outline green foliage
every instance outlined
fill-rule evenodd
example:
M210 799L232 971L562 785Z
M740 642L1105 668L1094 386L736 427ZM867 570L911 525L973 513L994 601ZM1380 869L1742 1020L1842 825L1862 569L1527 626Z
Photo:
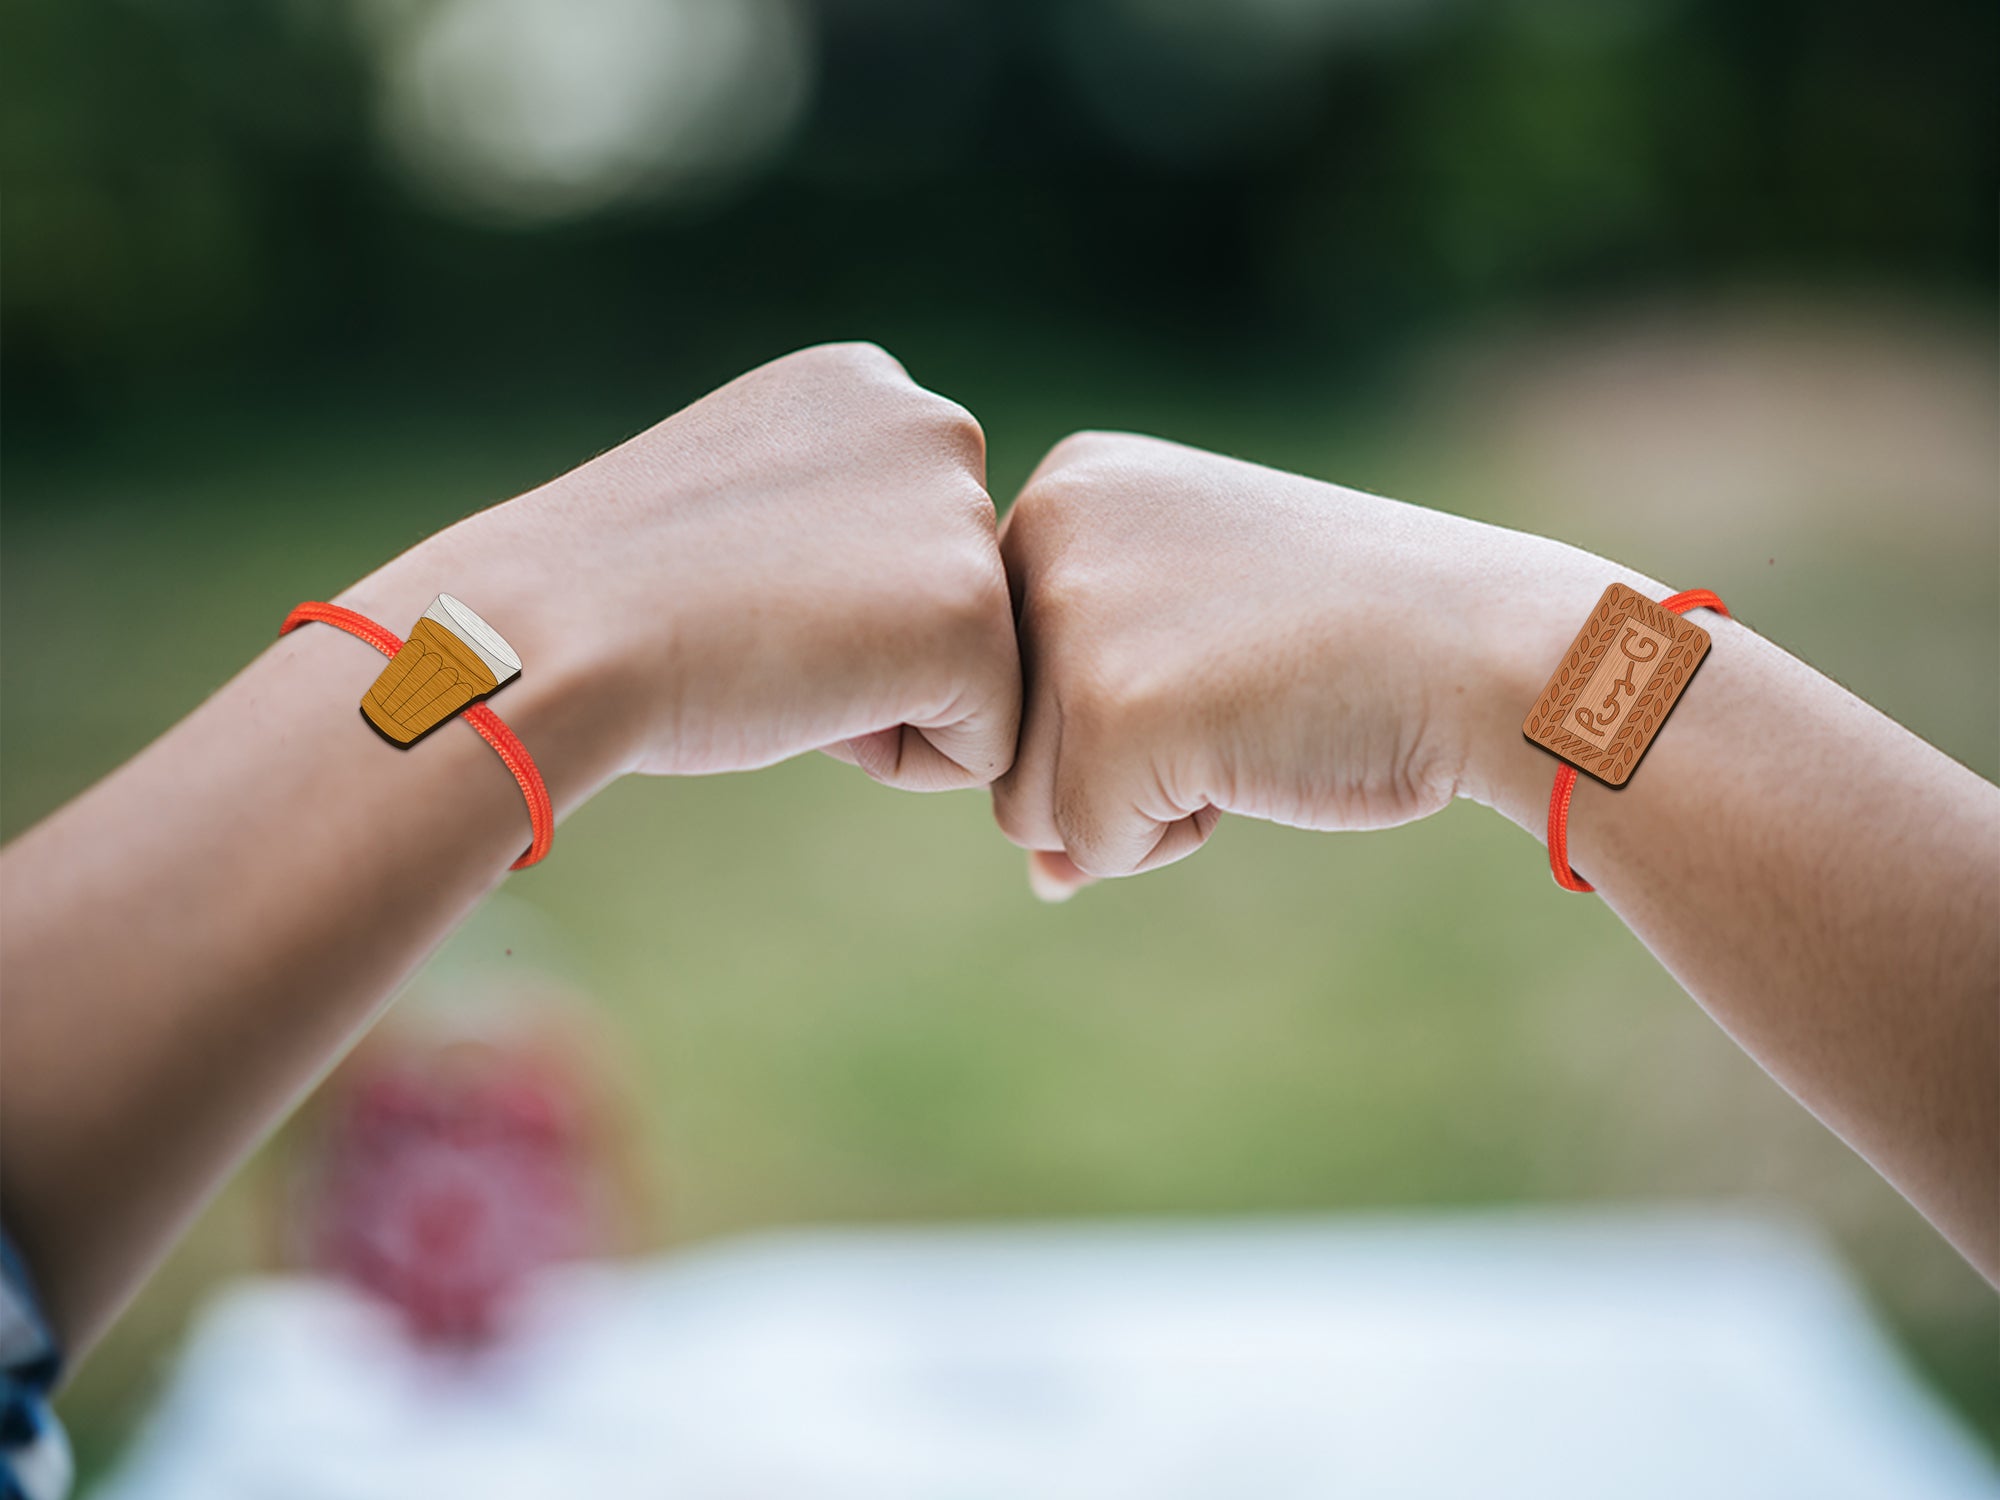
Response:
M627 202L581 222L532 230L467 223L393 167L380 110L384 70L403 33L359 20L385 8L224 0L191 5L23 0L10 15L0 106L6 149L4 322L8 397L32 410L87 415L157 380L312 364L425 369L442 382L510 361L693 369L736 352L747 328L1026 311L1257 354L1400 336L1494 303L1779 274L1990 287L1992 194L2000 180L2000 102L1990 72L2000 25L1990 4L1938 0L1920 17L1857 4L1704 0L1514 0L1482 5L1153 6L1135 0L816 8L813 102L786 151L698 205Z

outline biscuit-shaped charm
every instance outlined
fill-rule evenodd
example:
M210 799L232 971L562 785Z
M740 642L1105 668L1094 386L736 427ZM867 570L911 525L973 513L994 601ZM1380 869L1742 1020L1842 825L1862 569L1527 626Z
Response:
M1616 788L1627 781L1711 645L1708 632L1620 583L1608 586L1525 719L1523 734L1583 771Z
M362 713L377 730L397 744L406 746L473 702L488 695L520 673L521 661L501 635L461 601L441 593L421 617L401 650L391 660L361 701Z

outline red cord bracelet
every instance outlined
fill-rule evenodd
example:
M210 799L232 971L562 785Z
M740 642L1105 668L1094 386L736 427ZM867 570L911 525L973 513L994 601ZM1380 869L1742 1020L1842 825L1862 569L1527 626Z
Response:
M548 853L553 837L553 808L547 789L533 759L520 740L485 702L469 704L458 714L489 743L515 778L527 804L533 836L528 850L509 867L517 871L537 863ZM296 606L286 618L279 632L282 637L306 622L328 623L370 644L386 656L394 657L405 645L401 637L354 611L328 603L308 602Z
M1578 893L1590 893L1595 889L1571 868L1567 856L1567 829L1570 805L1578 774L1576 766L1563 762L1556 771L1549 805L1547 839L1551 869L1556 883L1565 890ZM1707 590L1690 590L1675 594L1659 603L1660 609L1681 616L1694 608L1707 608L1728 618L1730 612L1717 595Z

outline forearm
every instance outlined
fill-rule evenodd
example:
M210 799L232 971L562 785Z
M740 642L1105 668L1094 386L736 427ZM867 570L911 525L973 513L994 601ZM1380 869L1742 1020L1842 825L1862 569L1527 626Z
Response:
M0 1203L72 1347L91 1340L209 1191L354 1036L413 966L503 874L528 841L528 821L513 778L469 727L450 724L403 752L377 738L356 708L385 658L331 627L307 626L275 644L186 720L121 770L16 841L0 857L6 997L0 1020L7 1070L0 1102ZM527 665L493 703L535 754L560 814L617 772L618 740L593 705L595 665L522 581L488 527L474 524L426 542L341 598L402 634L442 588L465 596L513 642Z
M513 779L471 728L450 724L401 752L378 739L357 708L384 660L360 641L310 625L273 647L167 737L0 855L6 1085L0 1092L0 1209L27 1252L72 1348L89 1340L207 1192L339 1052L398 983L528 845L529 822ZM559 816L624 771L683 774L745 770L838 744L881 781L924 788L981 784L1007 767L1016 739L1021 685L1008 591L983 478L983 433L965 410L921 388L879 347L833 344L773 360L579 468L431 539L335 599L403 634L442 590L458 596L498 629L525 665L492 701L539 763Z
M2000 1272L2000 791L1738 622L1702 613L1713 647L1636 772L1622 790L1579 776L1569 827L1570 862L1688 990L1781 1083L1895 1184L1992 1279ZM1569 549L1559 549L1546 574L1497 605L1483 720L1472 734L1466 791L1542 838L1555 759L1521 735L1521 720L1604 586L1615 579L1661 599L1661 585Z

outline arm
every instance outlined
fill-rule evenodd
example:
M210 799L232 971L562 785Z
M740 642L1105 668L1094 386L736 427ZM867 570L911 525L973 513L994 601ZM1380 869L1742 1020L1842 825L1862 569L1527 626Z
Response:
M1992 1281L2000 1282L2000 790L1743 625L1711 614L1699 617L1714 644L1638 771L1622 790L1579 776L1569 828L1571 863L1684 988L1782 1085L1890 1180ZM1541 838L1554 760L1520 735L1520 722L1596 598L1576 602L1593 578L1614 581L1595 559L1577 556L1502 632L1491 673L1493 688L1462 790ZM1657 600L1672 590L1615 573Z
M404 753L382 743L356 708L385 659L339 631L309 625L271 647L196 712L118 772L10 845L0 860L6 1002L0 1010L0 1205L71 1348L91 1340L204 1197L359 1031L426 952L499 880L528 837L513 779L468 727L448 724ZM756 371L581 469L439 534L362 581L338 599L402 633L441 589L460 595L505 634L526 665L492 702L538 759L560 817L624 771L691 773L755 767L824 746L891 783L921 788L985 784L1012 758L1019 677L979 432L964 411L916 387L879 349L810 350Z
M1017 765L994 789L1001 827L1029 849L1038 888L1060 898L1094 877L1133 873L1192 853L1227 810L1312 828L1379 828L1429 815L1460 795L1486 802L1540 838L1556 760L1521 735L1527 710L1606 584L1619 580L1658 600L1671 589L1566 545L1147 439L1088 433L1052 452L1011 510L1001 539L1015 593L1027 692ZM1697 1000L1784 1085L1906 1194L1991 1279L2000 1278L2000 791L1736 622L1704 614L1713 648L1629 784L1617 792L1582 777L1571 812L1571 862Z

